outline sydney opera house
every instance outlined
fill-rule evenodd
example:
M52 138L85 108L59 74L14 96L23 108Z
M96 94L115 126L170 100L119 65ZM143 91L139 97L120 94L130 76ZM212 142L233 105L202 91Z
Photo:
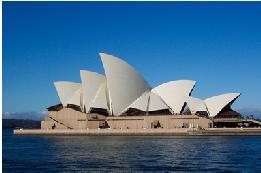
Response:
M103 53L99 53L105 71L105 75L85 70L80 70L81 83L70 82L66 81L58 81L54 83L58 95L61 103L48 108L48 115L41 124L41 129L95 129L100 128L123 129L176 128L210 128L221 124L227 123L229 119L239 119L241 115L231 109L231 105L240 95L240 93L227 93L205 99L192 97L192 92L197 81L189 80L180 80L170 81L153 88L149 84L133 67L124 61L116 57Z

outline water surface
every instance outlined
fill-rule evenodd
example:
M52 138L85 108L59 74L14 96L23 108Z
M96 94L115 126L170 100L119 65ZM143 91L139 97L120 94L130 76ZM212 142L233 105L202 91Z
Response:
M130 137L110 136L106 137L68 136L14 136L11 129L3 129L3 172L70 172L74 171L83 172L91 172L95 171L100 172L145 172L186 171L233 172L259 172L261 169L261 137L257 136L216 136L190 137L186 136L182 137Z

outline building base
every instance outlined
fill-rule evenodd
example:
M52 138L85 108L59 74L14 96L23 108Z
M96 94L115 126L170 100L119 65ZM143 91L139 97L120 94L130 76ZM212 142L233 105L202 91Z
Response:
M105 116L95 113L85 113L78 111L76 111L70 108L63 108L62 110L56 111L49 111L47 116L44 121L41 122L41 129L75 129L81 130L92 129L104 128L117 129L153 129L158 128L163 129L186 128L208 128L213 126L213 122L208 118L195 115L155 115L123 116Z

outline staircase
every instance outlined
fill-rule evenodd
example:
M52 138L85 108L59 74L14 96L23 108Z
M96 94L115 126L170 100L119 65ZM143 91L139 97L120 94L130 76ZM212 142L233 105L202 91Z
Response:
M50 116L49 117L49 118L58 123L68 128L69 129L74 129L72 127L68 126L61 122Z

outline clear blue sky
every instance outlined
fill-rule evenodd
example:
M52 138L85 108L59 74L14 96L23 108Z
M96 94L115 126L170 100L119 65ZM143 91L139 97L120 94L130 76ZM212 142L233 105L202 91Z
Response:
M167 2L163 3L155 2L134 2L130 3L122 2L78 2L73 3L65 2L54 3L46 2L3 2L3 112L43 111L46 107L60 102L52 82L59 80L64 80L80 82L79 70L85 69L104 73L98 53L104 52L118 56L134 66L152 86L156 86L164 82L181 79L190 79L198 81L192 95L203 99L211 96L229 92L241 92L242 96L234 104L234 109L254 109L260 112L261 100L261 6L261 2L199 2L195 3L189 2Z

